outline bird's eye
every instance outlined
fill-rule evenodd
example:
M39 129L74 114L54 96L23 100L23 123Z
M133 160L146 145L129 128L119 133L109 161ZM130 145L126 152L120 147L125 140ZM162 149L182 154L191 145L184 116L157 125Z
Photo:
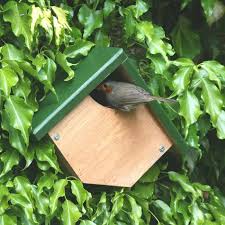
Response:
M103 84L103 86L105 89L109 86L107 84Z

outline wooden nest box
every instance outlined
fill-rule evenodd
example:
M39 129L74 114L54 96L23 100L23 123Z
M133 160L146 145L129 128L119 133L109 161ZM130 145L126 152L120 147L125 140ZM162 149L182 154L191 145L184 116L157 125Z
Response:
M132 61L126 55L122 49L116 48L100 48L96 47L91 52L79 65L76 71L76 77L72 80L68 82L56 81L55 87L58 99L50 93L40 105L40 109L35 115L33 121L33 134L40 140L47 132L60 152L65 162L69 167L73 174L79 177L82 182L90 184L94 184L118 186L130 187L174 144L178 144L179 134L159 104L155 102L140 106L135 110L129 113L121 112L102 106L89 95L98 85L110 75L113 79L126 80L142 87L148 89L145 83L138 73L137 69Z

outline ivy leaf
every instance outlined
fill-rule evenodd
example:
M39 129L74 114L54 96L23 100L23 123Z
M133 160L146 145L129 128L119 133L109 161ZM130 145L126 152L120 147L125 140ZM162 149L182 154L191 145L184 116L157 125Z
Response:
M96 11L91 9L86 5L82 5L78 13L78 17L79 21L84 27L84 33L83 35L84 39L88 38L93 32L95 29L100 28L102 27L103 23L103 12L100 10L96 10Z
M53 215L53 214L57 208L58 200L61 197L65 196L65 188L68 182L66 179L61 179L57 181L54 185L54 191L52 195L50 197L50 203L51 201L50 210L50 214Z
M216 2L216 0L201 0L201 5L204 11L206 18L210 18L208 17L212 16L214 7Z
M37 185L38 189L38 193L42 193L45 187L48 191L49 190L52 188L57 177L55 174L48 172L46 172L43 176L42 175L38 181Z
M23 51L17 49L14 45L10 44L6 44L1 48L1 52L3 56L4 61L5 60L16 61L20 62L24 60L24 56Z
M32 193L35 200L36 207L39 213L48 217L49 215L50 207L49 209L50 202L48 196L47 196L43 193L39 193L35 187L32 187Z
M56 16L57 17L53 16L53 23L55 35L55 42L58 47L63 41L65 30L70 30L71 32L71 29L67 21L66 16L66 11L61 8L55 6L51 6L52 9L56 15Z
M103 10L104 16L105 18L109 16L111 12L115 9L116 3L115 5L115 1L111 0L106 0L105 2L104 0L104 5Z
M185 67L194 67L195 64L194 63L191 59L187 58L179 58L171 62L172 64L178 67L182 66Z
M148 11L149 7L149 6L145 1L141 0L137 0L136 3L135 12L135 16L137 19L141 16L146 12Z
M10 215L10 216L6 214L4 214L0 216L0 224L3 225L17 225L18 224L15 216Z
M31 223L29 224L37 224L36 221L36 220L33 210L33 206L23 195L19 194L12 194L11 193L10 198L12 205L16 205L20 206L21 210L24 214L26 219L27 220ZM20 214L21 218L22 217L24 216Z
M131 208L130 216L131 218L134 222L134 224L139 224L142 214L142 210L140 206L139 206L134 198L128 195L126 196L130 204Z
M205 217L203 212L199 207L197 203L198 202L193 202L190 208L191 208L192 218L191 225L201 225L201 224L203 225L205 220Z
M78 40L76 40L75 44L71 46L69 46L64 50L63 54L64 54L69 58L73 58L73 59L77 57L79 55L87 56L87 55L90 50L95 44L89 41L84 40L80 39Z
M109 219L109 224L114 224L115 220L114 222L116 215L117 217L117 215L122 209L124 205L124 195L120 193L118 193L116 192L114 197L113 197L111 201L113 205L112 208Z
M61 171L58 164L56 154L55 156L54 145L52 143L48 142L46 143L44 143L36 144L35 147L34 147L37 160L41 162L46 162L48 163L50 167L54 168L57 172Z
M0 90L2 90L6 96L10 96L9 95L11 91L11 88L17 84L18 80L18 78L16 74L13 70L8 67L2 67L4 68L0 69Z
M26 104L28 101L28 97L31 91L31 82L29 78L25 77L22 79L20 79L16 86L13 89L13 94L16 96L21 97L25 100Z
M218 117L216 125L217 130L217 134L218 138L223 139L225 139L225 111L221 111Z
M188 127L187 135L186 140L188 144L189 145L197 149L198 149L200 144L199 143L199 139L197 126L196 124L192 124L192 125Z
M0 208L0 215L4 214L7 209L9 208L9 204L8 203L10 194L8 188L6 186L2 185L0 185L0 199L1 203ZM0 223L1 225L1 221Z
M71 66L74 64L69 63L66 58L66 55L60 52L59 51L56 55L56 61L68 75L66 79L65 79L66 81L70 80L74 77L75 73L74 70L71 69Z
M173 171L169 171L171 172L168 172L169 176L169 179L172 181L179 183L181 187L182 187L185 192L193 194L196 198L199 197L198 194L191 184L190 182L186 176Z
M79 211L79 210L75 204L69 200L66 199L63 203L62 206L63 210L61 218L63 222L63 224L68 225L72 225L76 223L82 215Z
M193 58L198 55L200 54L201 48L200 38L198 34L193 31L191 25L190 21L184 17L180 17L180 18L177 25L174 28L171 34L172 38L173 45L175 49L177 54L181 57Z
M105 47L109 47L110 45L110 37L101 30L97 31L97 32L95 36L95 42L96 46Z
M97 224L89 220L82 220L80 224L81 225L97 225Z
M187 66L183 67L181 67L174 75L173 81L172 81L175 93L178 95L182 93L182 92L186 90L190 82L191 76L193 72L193 67Z
M29 180L27 180L29 179L23 176L19 176L15 177L15 178L13 182L15 187L16 192L22 196L28 201L31 203L32 203L32 194L31 196L32 187Z
M224 81L225 81L225 67L221 64L216 61L204 61L204 62L200 64L201 68L203 69L207 72L208 76L211 81L215 81L220 89L221 89L221 80Z
M28 167L32 162L34 157L34 152L32 151L28 151L27 147L22 136L20 131L11 127L9 122L9 118L5 110L2 113L2 119L3 117L2 124L2 128L7 131L8 131L9 135L9 141L12 147L18 150L21 155L23 155L26 161L26 165L25 165L24 169Z
M173 218L173 215L170 207L164 202L160 200L155 200L153 203L155 211L156 211L158 216L164 220L162 221L166 221L168 223L166 224L174 225L176 224Z
M215 1L212 14L209 16L206 15L208 24L211 25L216 22L221 18L222 18L225 12L225 6L223 2L219 1Z
M182 10L193 0L181 0L181 10Z
M186 122L186 127L188 128L189 126L197 121L199 117L202 113L201 109L200 111L200 106L198 98L190 91L187 90L179 99L180 107L179 115L183 116Z
M33 116L33 110L30 109L29 105L26 104L23 99L20 98L16 96L9 96L6 101L5 106L5 111L7 112L9 116L10 124L13 128L20 130L26 144L27 146L29 142L29 129L31 125L31 121Z
M134 194L140 197L141 198L145 199L149 199L153 196L154 192L154 183L138 183L134 185L133 190Z
M83 206L84 202L88 200L89 196L87 191L84 188L82 183L80 182L82 181L76 180L72 180L71 182L70 180L72 192L75 197L76 195L76 199L79 205L83 212L84 209Z
M4 21L12 23L11 24L12 30L14 34L18 37L21 35L24 37L26 45L29 48L27 49L31 49L31 45L33 41L33 37L30 29L31 19L29 15L27 13L30 8L29 5L28 5L24 3L18 3L15 1L9 1L4 5L3 9L4 9L3 17Z
M54 61L52 59L48 58L46 60L46 64L44 66L38 73L38 77L39 81L45 85L45 91L51 90L54 94L56 94L53 85L52 85L55 79L56 65Z
M0 175L0 177L1 177L7 173L15 166L19 164L19 156L18 152L13 149L9 149L7 150L3 153L0 155L0 159L3 164L3 169Z
M206 112L210 115L212 123L215 125L217 121L219 115L220 115L222 107L223 107L223 101L222 96L218 88L212 82L207 79L202 79L202 93L201 97L203 100L205 104L205 108Z

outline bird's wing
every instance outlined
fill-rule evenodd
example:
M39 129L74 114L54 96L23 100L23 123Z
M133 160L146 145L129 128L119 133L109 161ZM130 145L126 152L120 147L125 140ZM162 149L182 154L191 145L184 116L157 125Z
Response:
M127 104L131 105L134 104L145 103L150 101L150 94L147 92L142 88L132 84L128 83L123 83L123 85L116 86L116 87L113 91L112 95L111 96L115 101L116 102L121 105Z

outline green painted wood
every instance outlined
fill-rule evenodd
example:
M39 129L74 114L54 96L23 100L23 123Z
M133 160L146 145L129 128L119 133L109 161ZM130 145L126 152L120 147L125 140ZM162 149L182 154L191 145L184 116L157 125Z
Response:
M73 80L66 82L62 81L62 79L55 82L55 88L58 98L58 100L55 95L51 93L40 103L39 111L35 113L32 124L32 131L38 140L40 139L59 121L72 109L78 104L100 83L118 67L122 63L128 58L121 48L107 48L95 47L83 61L79 65L76 70L76 76Z
M174 125L172 121L171 121L162 107L158 102L154 101L154 102L147 103L151 111L160 123L167 134L171 139L176 149L182 150L183 152L188 150L188 147L186 143ZM147 85L143 79L139 74L138 68L136 64L136 61L131 59L127 59L123 64L124 69L126 70L130 77L132 82L139 86L140 86L151 93L150 90Z

